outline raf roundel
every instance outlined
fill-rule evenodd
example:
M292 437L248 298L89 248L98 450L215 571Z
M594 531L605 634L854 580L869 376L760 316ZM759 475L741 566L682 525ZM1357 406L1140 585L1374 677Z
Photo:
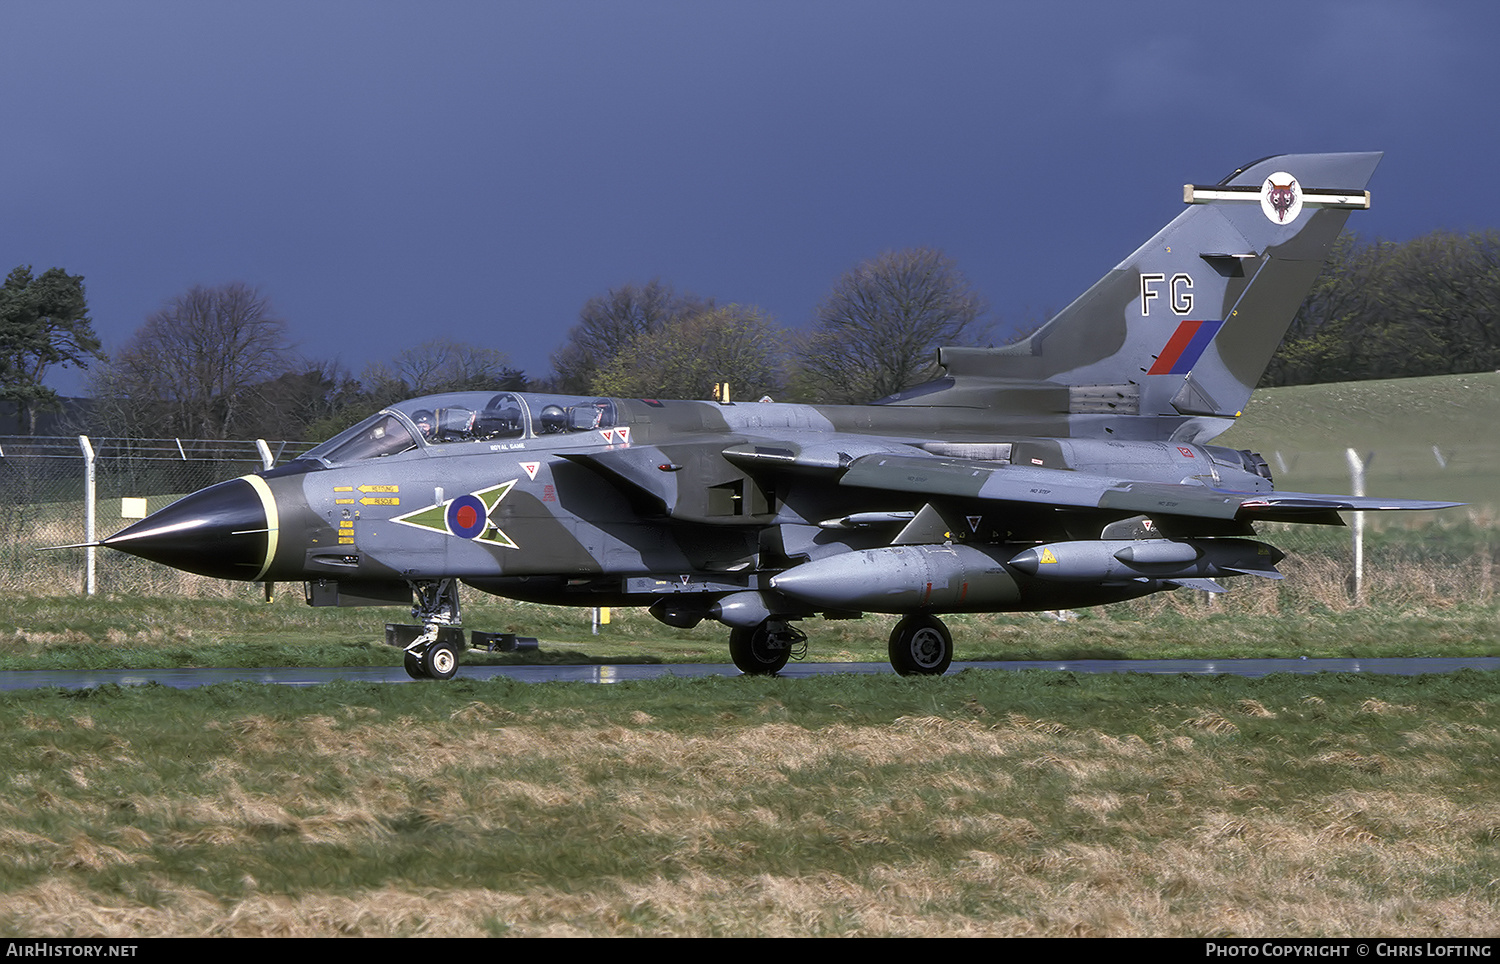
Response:
M487 509L483 501L471 494L454 498L447 508L445 515L446 526L453 535L466 539L474 539L483 534L488 524Z

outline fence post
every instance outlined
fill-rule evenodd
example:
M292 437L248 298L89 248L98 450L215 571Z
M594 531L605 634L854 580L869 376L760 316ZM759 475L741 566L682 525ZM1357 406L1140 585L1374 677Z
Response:
M85 527L84 540L86 544L86 561L85 590L87 596L94 596L96 589L96 548L94 544L96 537L96 463L95 452L87 435L80 435L78 439L85 463Z
M1357 511L1352 513L1353 519L1352 529L1353 561L1352 591L1355 604L1362 604L1364 600L1363 585L1363 563L1364 513ZM1365 484L1366 472L1374 457L1373 452L1361 459L1354 449L1348 448L1345 453L1351 475L1352 495L1359 497L1365 496Z

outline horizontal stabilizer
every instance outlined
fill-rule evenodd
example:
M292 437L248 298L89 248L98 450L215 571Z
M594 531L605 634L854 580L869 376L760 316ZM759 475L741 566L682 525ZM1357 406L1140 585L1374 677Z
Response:
M1284 574L1273 568L1245 568L1225 566L1226 571L1234 572L1239 574L1248 575L1275 580L1280 580L1285 578Z
M1185 588L1194 589L1215 594L1222 594L1228 591L1225 587L1210 579L1192 578L1184 579L1170 579L1164 581Z

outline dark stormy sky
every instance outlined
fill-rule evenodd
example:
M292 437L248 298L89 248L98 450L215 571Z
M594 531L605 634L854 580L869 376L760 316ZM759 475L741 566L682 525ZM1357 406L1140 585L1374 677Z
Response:
M307 356L337 359L352 372L436 335L506 350L515 365L539 376L585 300L623 283L659 277L685 291L760 307L785 326L803 326L842 271L885 250L925 244L946 250L990 302L1000 331L1064 305L1180 210L1182 183L1215 181L1248 160L1289 151L1382 150L1388 153L1372 184L1374 207L1349 221L1361 236L1405 239L1431 231L1500 228L1496 106L1500 90L1500 5L1486 2L1098 2L553 0L224 2L0 0L1 266L61 267L85 277L92 316L107 350L121 345L153 310L190 285L245 281L266 293ZM59 390L78 392L77 378L55 377Z

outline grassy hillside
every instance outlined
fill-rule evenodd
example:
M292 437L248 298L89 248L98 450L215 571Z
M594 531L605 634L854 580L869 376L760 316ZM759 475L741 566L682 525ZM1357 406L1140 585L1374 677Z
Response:
M1256 391L1240 422L1216 443L1260 452L1270 461L1278 489L1348 493L1351 482L1344 450L1352 447L1362 456L1375 453L1368 473L1367 490L1372 495L1466 501L1492 520L1500 501L1500 372L1301 386Z

